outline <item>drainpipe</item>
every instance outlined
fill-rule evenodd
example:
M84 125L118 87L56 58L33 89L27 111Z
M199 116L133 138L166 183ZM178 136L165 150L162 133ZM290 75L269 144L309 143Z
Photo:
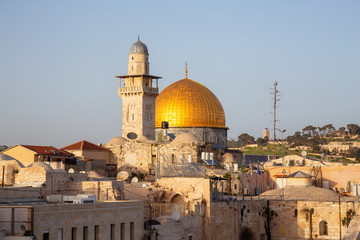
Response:
M339 207L339 239L341 240L342 239L341 235L342 237L341 228L341 209L340 194L339 196L339 201L338 199Z
M2 189L4 186L4 175L5 169L5 165L3 165L2 178Z

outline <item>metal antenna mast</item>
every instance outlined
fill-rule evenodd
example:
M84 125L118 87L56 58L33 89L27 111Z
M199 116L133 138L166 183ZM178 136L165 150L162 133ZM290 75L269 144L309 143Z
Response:
M276 134L276 123L278 122L277 117L277 106L278 108L277 102L280 101L279 96L278 97L279 91L278 92L277 88L278 83L275 80L274 87L270 93L271 95L272 93L274 97L273 114L273 159L275 159L275 152Z

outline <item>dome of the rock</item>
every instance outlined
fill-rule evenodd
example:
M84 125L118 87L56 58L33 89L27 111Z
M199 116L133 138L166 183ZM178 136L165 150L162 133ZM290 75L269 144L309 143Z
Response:
M155 118L155 127L160 129L162 121L166 121L169 123L169 127L199 127L222 128L226 128L225 123L225 114L222 105L216 96L207 88L199 83L189 79L183 79L172 84L163 90L156 99L156 103L155 107L156 111Z

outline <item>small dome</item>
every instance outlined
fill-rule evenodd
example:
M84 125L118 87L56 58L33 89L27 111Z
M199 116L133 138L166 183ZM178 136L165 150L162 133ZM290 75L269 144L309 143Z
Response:
M144 143L150 143L151 144L156 142L154 140L150 140L148 137L144 136L141 136L137 139L136 140L137 142Z
M55 170L52 167L47 164L43 162L35 162L31 164L26 168L32 168L39 167L43 168L46 172L52 172Z
M222 157L223 162L226 163L234 163L234 156L230 153L225 153Z
M197 139L193 134L189 133L182 133L178 135L171 143L172 144L190 144L192 142L198 143L198 140Z
M105 145L110 146L121 145L127 142L127 140L125 138L118 136L113 138Z
M138 41L133 44L130 48L129 54L143 54L148 55L148 50L147 46L138 39Z

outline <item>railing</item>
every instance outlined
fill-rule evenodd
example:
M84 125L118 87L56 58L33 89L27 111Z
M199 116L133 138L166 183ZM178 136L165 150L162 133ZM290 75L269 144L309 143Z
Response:
M119 94L122 93L128 93L139 92L143 92L158 93L158 88L154 88L146 86L131 86L127 87L120 87L119 90Z

